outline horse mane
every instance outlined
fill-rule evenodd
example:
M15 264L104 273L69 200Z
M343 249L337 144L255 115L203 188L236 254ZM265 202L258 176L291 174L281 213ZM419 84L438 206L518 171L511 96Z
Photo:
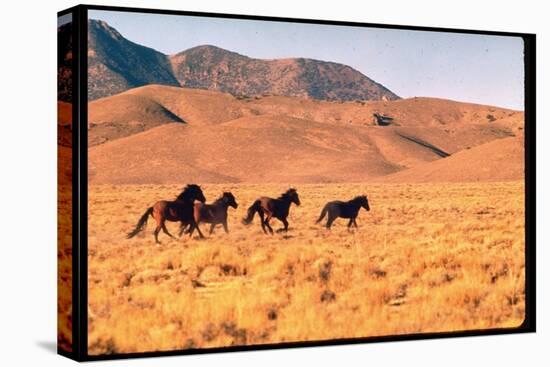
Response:
M177 197L176 200L182 200L186 199L190 191L195 190L200 190L200 188L198 185L194 184L188 184Z
M287 198L293 195L294 194L296 194L296 189L292 188L290 188L279 197L279 199Z
M351 200L349 201L354 202L355 202L363 200L366 198L364 195L360 195L355 197Z
M230 192L223 192L221 196L217 199L215 200L213 204L216 204L222 202L226 196L232 196L234 195Z
M224 199L225 193L223 194L212 203L214 204L212 205L217 204L223 201Z

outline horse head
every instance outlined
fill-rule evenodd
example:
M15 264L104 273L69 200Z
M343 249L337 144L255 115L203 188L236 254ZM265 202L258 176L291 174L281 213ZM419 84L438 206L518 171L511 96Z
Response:
M207 201L203 193L201 187L195 184L188 184L177 198L178 200L191 201L191 202L197 200L203 203Z
M238 204L234 196L231 192L224 192L223 194L223 198L227 205L228 205L236 209L238 206Z
M361 205L366 211L370 211L370 209L368 199L366 195L362 195L361 198Z
M291 188L284 194L287 195L289 197L290 201L298 206L301 204L297 191L293 188Z

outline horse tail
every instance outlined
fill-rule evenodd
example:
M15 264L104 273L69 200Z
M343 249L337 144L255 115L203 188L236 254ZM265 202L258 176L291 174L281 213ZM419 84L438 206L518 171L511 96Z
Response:
M153 211L153 207L149 207L139 220L135 228L132 232L128 233L127 238L129 239L135 236L141 231L142 231L145 226L147 222L149 214L150 215L152 215Z
M261 202L258 198L249 208L247 212L247 216L246 217L242 219L243 224L247 225L251 224L254 216L257 211L258 213L261 209Z
M321 222L327 213L329 204L326 204L323 208L321 212L320 216L317 220L316 223L317 223Z

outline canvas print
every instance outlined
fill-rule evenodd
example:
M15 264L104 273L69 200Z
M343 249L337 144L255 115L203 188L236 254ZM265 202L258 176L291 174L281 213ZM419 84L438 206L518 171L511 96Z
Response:
M514 36L134 12L90 9L87 20L88 247L87 298L87 351L90 356L203 349L421 334L521 328L526 316L524 39Z
M72 115L73 47L72 33L73 26L71 13L58 18L58 51L57 55L58 71L58 88L57 99L58 117L57 124L58 170L57 174L58 188L57 194L58 202L58 275L57 283L58 293L57 318L58 324L58 336L57 340L58 348L67 352L72 352L72 234Z

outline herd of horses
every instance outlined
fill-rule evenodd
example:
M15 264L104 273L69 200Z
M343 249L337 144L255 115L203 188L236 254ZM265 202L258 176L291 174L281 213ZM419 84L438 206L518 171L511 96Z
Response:
M135 236L145 228L149 216L153 217L157 223L154 232L155 243L159 243L158 236L161 230L170 237L175 238L166 228L166 221L179 222L180 226L179 236L186 232L191 237L196 229L201 239L205 237L200 229L199 223L210 223L210 235L217 225L222 225L227 234L229 231L227 221L229 207L237 208L238 204L232 192L224 192L221 197L216 200L211 204L206 204L206 199L199 185L193 184L188 184L174 201L160 200L146 210L139 220L134 230L128 233L127 237L131 238ZM241 220L243 224L248 225L252 223L254 217L257 213L260 219L262 231L266 234L274 234L273 229L270 224L270 219L275 218L281 221L284 227L277 231L288 231L289 224L287 219L290 211L291 204L300 205L300 200L296 189L290 188L278 198L272 198L264 196L259 198L248 208L246 217ZM349 219L347 227L357 226L356 220L360 208L370 211L367 195L360 195L349 201L332 201L325 204L316 223L320 222L327 216L326 228L330 229L334 221L339 217Z

